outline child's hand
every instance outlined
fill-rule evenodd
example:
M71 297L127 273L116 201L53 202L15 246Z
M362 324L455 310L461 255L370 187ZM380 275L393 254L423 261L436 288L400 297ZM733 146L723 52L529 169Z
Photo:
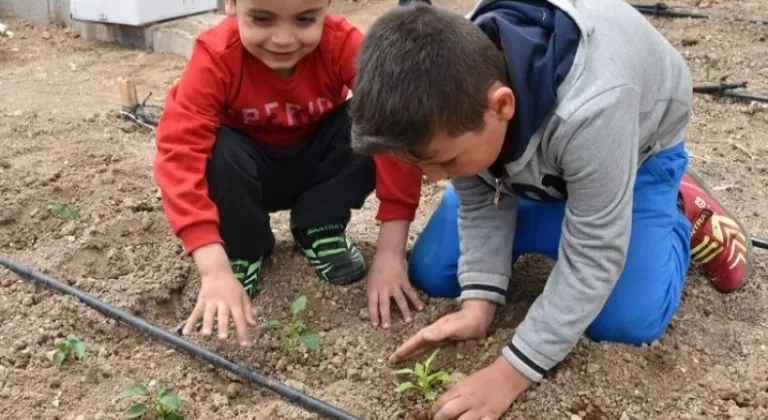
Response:
M405 257L396 252L381 252L376 254L369 273L368 282L368 299L369 313L372 325L376 327L380 325L386 329L391 325L390 303L393 298L396 302L402 315L406 322L410 322L412 318L408 301L409 299L418 311L423 310L424 306L409 281L407 274Z
M230 317L234 320L237 336L242 345L246 345L248 341L248 325L253 326L258 325L252 312L251 302L243 287L234 275L223 247L219 243L199 248L193 254L202 278L202 283L195 308L186 323L182 333L186 335L190 334L198 321L203 317L202 336L211 336L215 316L218 321L218 337L225 341L228 337Z
M437 400L430 414L436 420L464 419L469 420L495 420L501 418L520 394L529 388L532 382L518 371L502 356L489 366L458 382Z
M461 310L447 315L430 325L422 329L398 348L389 359L390 363L396 363L421 353L434 346L438 346L446 341L458 341L470 339L479 339L484 338L495 314L496 305L492 302L481 300L468 300L463 303Z

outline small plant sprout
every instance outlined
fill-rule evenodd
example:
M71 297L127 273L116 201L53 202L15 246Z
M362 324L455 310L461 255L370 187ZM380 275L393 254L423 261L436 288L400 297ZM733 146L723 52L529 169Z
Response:
M306 310L307 302L306 296L300 296L291 304L291 320L287 322L283 322L279 320L270 320L263 323L264 328L282 328L281 335L281 343L284 349L294 358L297 356L299 344L303 344L307 348L316 352L320 350L318 335L313 329L307 326L301 317L302 313Z
M70 207L59 202L52 202L48 204L48 208L55 212L60 218L67 220L79 220L81 216L77 210Z
M445 371L430 372L431 365L440 349L433 352L423 364L417 362L413 368L406 368L395 371L394 375L409 375L413 377L412 381L401 382L394 391L400 393L413 389L420 390L425 401L432 406L437 398L438 393L434 386L440 383L448 383L453 380L452 375Z
M180 412L182 408L180 397L166 388L161 387L157 393L153 393L145 386L140 384L136 384L125 390L115 397L115 401L138 396L145 397L145 402L134 403L126 412L126 418L131 419L143 419L151 413L149 412L154 412L155 419L162 420L184 420L183 416Z
M51 356L51 361L53 365L59 368L67 361L74 357L79 360L84 359L86 352L86 344L81 338L75 335L69 335L58 343L55 350Z

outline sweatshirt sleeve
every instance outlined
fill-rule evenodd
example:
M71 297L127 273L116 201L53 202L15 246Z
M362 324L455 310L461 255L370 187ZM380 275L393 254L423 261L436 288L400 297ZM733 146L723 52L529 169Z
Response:
M502 194L498 203L498 207L494 206L495 189L478 176L452 178L452 184L460 201L458 219L460 254L458 265L458 279L461 289L460 299L483 299L504 305L512 269L512 254L518 210L517 198Z
M404 163L393 156L386 154L382 154L374 157L376 169L376 195L380 203L376 219L383 222L398 220L406 220L410 222L414 219L420 200L422 181L422 171L420 167Z
M566 357L602 309L624 267L631 231L634 184L637 170L639 93L634 87L622 86L601 94L587 103L570 118L564 122L563 143L555 153L554 161L559 162L567 185L568 195L557 260L541 295L533 304L503 354L512 365L533 381L540 381L544 373Z
M191 56L178 84L169 91L157 133L154 173L157 184L160 189L163 207L172 230L181 240L187 253L207 244L223 242L219 234L219 221L216 207L209 198L205 170L215 139L216 131L220 121L220 113L225 100L230 74L221 62L211 54L204 44L198 41L195 45Z
M376 196L380 200L380 204L376 219L383 222L398 220L413 221L420 201L422 178L422 171L418 166L405 163L388 154L381 154L374 156L376 171ZM340 66L339 70L344 86L352 88L356 74L356 60L364 34L350 23L346 34L340 45L339 59Z

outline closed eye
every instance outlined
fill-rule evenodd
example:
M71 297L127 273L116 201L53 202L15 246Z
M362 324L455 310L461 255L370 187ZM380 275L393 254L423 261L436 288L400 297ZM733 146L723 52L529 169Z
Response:
M297 18L297 20L300 24L304 24L307 25L315 23L317 20L317 18L313 16L301 16Z

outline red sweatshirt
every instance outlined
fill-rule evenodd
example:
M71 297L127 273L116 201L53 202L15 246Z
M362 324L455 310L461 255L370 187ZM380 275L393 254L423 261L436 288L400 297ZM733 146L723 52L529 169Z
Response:
M197 39L189 62L179 82L170 89L157 133L157 152L155 160L155 178L161 190L164 209L172 229L181 240L188 254L204 245L223 242L219 234L219 220L215 204L209 199L205 170L215 139L217 129L222 123L244 132L256 141L263 141L275 147L287 146L302 141L318 128L328 114L345 102L355 76L355 60L364 34L343 18L336 16L327 16L319 47L300 61L292 78L283 79L244 49L239 36L237 20L231 17L204 33ZM377 217L379 221L412 220L420 199L421 183L421 168L404 164L391 156L374 156L376 167L376 194L381 203Z

